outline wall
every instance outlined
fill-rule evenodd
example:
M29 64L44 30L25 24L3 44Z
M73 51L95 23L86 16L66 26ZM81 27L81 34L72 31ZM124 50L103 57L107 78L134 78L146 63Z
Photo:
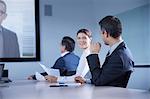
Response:
M148 75L150 74L149 70L150 72L150 68L134 68L133 74L132 72L127 88L128 87L129 88L133 88L140 89L149 90L150 87L149 86L150 82L149 84L149 79L150 79Z
M76 39L76 32L81 28L91 28L89 29L93 30L95 29L89 27L93 27L93 23L94 17L92 13L90 12L93 12L91 8L91 2L89 1L85 2L75 1L64 0L66 1L52 0L42 0L41 5L50 4L52 5L52 16L44 16L42 12L41 15L42 18L41 21L42 35L41 39L42 47L41 45L42 51L41 49L42 62L51 66L54 62L60 55L59 47L60 43L60 41L64 35L65 36L68 35ZM43 6L41 6L41 13L44 9ZM53 48L53 45L55 45L55 48ZM77 47L76 50L78 50ZM52 56L54 57L49 57ZM50 45L51 43L51 47Z
M74 1L67 0L63 1L57 0L40 0L40 25L41 35L40 33L41 39L41 63L45 64L47 66L51 67L54 63L56 59L60 56L60 41L62 38L62 37L67 35L73 37L75 40L76 38L76 32L81 28L90 28L92 32L93 30L94 32L94 18L91 7L92 7L92 2L89 0L88 0L85 2L81 2L80 0ZM37 71L41 72L42 70L38 63L39 62L22 62L20 63L6 63L6 68L10 70L9 71L10 79L14 80L21 79L26 79L28 75L30 75L36 72ZM49 4L52 5L52 16L45 16L44 13L44 6L45 4ZM76 45L76 52L80 57L81 49L80 51Z
M123 35L124 39L128 45L128 46L131 50L131 51L133 54L135 62L135 64L150 64L149 51L150 42L148 42L149 38L148 39L149 31L149 25L148 21L149 17L148 12L149 9L148 8L149 6L147 5L146 5L136 8L133 9L116 15L120 18L121 22L122 20L123 30Z
M150 64L149 50L150 46L150 42L148 42L150 38L149 37L150 32L149 29L149 6L147 3L146 5L132 9L122 13L116 15L121 19L121 20L123 24L123 35L124 39L128 45L128 46L133 54L135 62L135 64L142 65ZM149 83L150 77L146 75L150 74L149 69L150 71L150 68L135 68L135 70L130 80L129 87L134 88L149 89Z
M149 29L149 39L150 37L150 0L149 1L149 11L148 9L149 17L149 25L148 23ZM149 79L149 91L150 89L150 76L149 76L148 81ZM149 70L149 74L148 75L150 75L150 69ZM149 44L149 48L150 50L150 46ZM149 58L150 60L150 56L149 54ZM150 43L150 38L149 41Z
M96 27L97 33L98 31L99 33L99 28L98 23L100 20L102 18L107 15L116 15L120 13L126 12L127 10L127 12L136 8L140 6L144 5L148 3L148 0L112 0L114 1L106 0L94 0L94 7L95 23L97 23L97 29ZM103 43L102 48L101 52L102 50L102 52L100 56L100 57L103 63L104 60L104 56L105 57L108 50L108 49ZM100 36L99 35L98 33L96 34L94 39L96 39ZM133 19L129 19L127 16L125 19L123 18L125 21L125 23L127 18L127 20L131 20ZM128 34L124 36L128 37L130 36L126 36L131 34ZM125 30L126 28L125 26L125 28L123 27ZM134 52L137 54L135 50ZM147 29L149 28L144 27ZM146 39L144 38L141 40ZM134 45L135 45L135 41L134 44L132 43ZM102 42L102 40L99 41ZM144 56L146 54L145 52ZM122 32L125 33L127 32ZM146 42L145 40L143 41ZM142 23L144 23L143 21ZM134 33L136 33L135 31ZM128 27L127 28L128 30Z

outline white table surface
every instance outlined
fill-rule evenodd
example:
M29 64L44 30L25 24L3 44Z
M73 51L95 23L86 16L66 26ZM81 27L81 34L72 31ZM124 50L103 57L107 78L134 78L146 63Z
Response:
M150 93L149 91L134 89L123 88L115 87L110 87L106 86L96 87L92 85L88 84L87 84L80 86L62 87L48 87L51 85L47 82L42 82L25 80L22 80L18 81L13 81L12 83L6 84L1 84L0 87L0 99L150 99Z

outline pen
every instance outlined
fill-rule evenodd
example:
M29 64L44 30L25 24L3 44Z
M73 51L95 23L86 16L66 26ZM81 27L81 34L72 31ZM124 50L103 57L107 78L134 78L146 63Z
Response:
M50 87L68 87L68 85L50 85Z

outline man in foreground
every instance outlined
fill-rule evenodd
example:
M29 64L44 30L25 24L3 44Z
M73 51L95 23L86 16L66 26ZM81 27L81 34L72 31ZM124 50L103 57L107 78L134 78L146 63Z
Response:
M128 48L123 40L121 36L122 32L122 28L121 23L119 19L113 16L107 16L103 18L99 23L101 30L101 35L104 42L104 43L110 47L110 49L106 57L104 64L101 66L99 59L98 54L101 48L100 44L98 43L92 43L91 46L91 53L88 57L87 55L87 60L89 65L90 71L92 75L91 83L95 85L96 86L107 86L126 87L131 73L133 69L134 64L130 50ZM85 79L79 76L75 78L76 82L85 83L86 81Z

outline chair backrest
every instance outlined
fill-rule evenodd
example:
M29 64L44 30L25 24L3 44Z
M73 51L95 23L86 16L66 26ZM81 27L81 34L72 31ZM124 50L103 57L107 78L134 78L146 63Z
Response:
M71 76L76 74L76 71L67 71L65 75L67 76Z
M77 73L75 72L77 71L70 71L58 69L60 70L60 76L71 76Z
M124 82L123 87L126 88L131 74L133 72L131 71L127 71L124 76Z
M126 88L131 74L132 72L133 71L128 71L126 72L125 73L121 75L117 78L112 81L110 82L112 83L107 84L113 86Z

